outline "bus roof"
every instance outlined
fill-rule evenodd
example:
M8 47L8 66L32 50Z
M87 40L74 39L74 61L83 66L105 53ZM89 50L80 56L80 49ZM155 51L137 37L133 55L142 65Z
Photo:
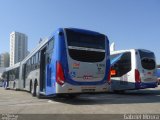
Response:
M75 31L82 32L83 34L83 32L87 33L91 33L97 35L95 34L100 35L98 34L104 35L104 34L97 32L85 29L75 28L63 28L65 29L69 29ZM106 36L106 35L105 34L105 36Z
M122 53L127 52L134 51L141 50L149 52L153 52L152 51L144 49L126 49L128 50L123 50L111 51L110 53L111 55L114 54Z
M21 63L19 63L21 62L17 63L14 65L5 69L5 71L8 71L12 69L17 68L19 67Z
M22 61L22 65L24 63L31 57L42 47L44 46L42 45L45 45L48 41L48 39L42 39L44 40L40 43L38 45L27 57L23 60Z

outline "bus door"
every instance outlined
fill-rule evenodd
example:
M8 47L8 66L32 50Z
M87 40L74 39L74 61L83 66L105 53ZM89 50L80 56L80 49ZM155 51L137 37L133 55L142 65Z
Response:
M23 88L25 88L26 82L26 64L24 64L23 67L23 74L22 72L23 78Z
M51 77L52 79L51 75L52 75L53 64L51 58L52 60L53 50L54 42L53 37L48 43L41 51L41 55L40 59L41 57L40 68L40 90L41 92L45 92L45 95L50 95L54 93L55 92L52 86L52 85L51 81L52 83Z
M46 84L45 85L46 77L46 51L47 47L46 46L42 48L40 55L40 90L41 92L45 92L46 86L45 88Z
M45 80L46 88L46 95L51 95L55 93L55 86L53 86L52 79L53 78L52 75L54 67L53 60L52 60L54 45L54 38L51 38L51 39L48 43L46 51L46 56L45 54L46 60L46 64L45 65L46 71L46 75L45 73L46 77L46 82Z

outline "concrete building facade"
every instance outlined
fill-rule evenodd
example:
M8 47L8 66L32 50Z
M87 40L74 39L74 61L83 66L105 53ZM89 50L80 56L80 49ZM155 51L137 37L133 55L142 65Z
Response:
M4 53L0 54L0 67L5 68L5 67L9 67L9 53L5 52L7 53Z
M28 52L28 39L27 35L26 35L22 33L16 32L12 32L10 35L10 66L12 66L17 63L21 61L27 56Z

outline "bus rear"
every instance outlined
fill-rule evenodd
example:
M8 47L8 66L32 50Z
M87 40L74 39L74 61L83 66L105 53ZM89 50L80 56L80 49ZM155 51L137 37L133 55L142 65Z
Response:
M57 63L57 72L58 72L57 76L61 76L60 77L56 77L57 83L56 93L88 93L103 92L107 91L107 80L108 80L110 76L110 71L109 73L110 68L109 51L109 42L106 36L102 34L95 32L85 30L77 29L64 29L63 32L65 33L61 35L61 36L64 41L65 44L59 44L61 48L60 50L61 55L60 53L61 58L59 63ZM58 80L59 78L64 79L62 80Z
M136 88L140 89L143 88L153 88L157 87L157 83L156 68L156 62L154 53L148 50L147 50L140 49L136 51L137 68L135 70L135 76Z

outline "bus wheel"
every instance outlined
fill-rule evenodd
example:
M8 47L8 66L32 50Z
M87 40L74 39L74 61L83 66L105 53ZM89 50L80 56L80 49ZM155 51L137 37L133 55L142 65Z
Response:
M15 89L16 83L14 81L13 85L13 89Z
M38 99L42 98L42 95L40 94L39 87L40 86L36 85L36 94L37 98L40 98Z
M35 84L33 85L32 83L31 92L32 96L36 96L36 88Z
M33 88L32 83L32 81L30 81L30 84L29 93L33 92L32 91L32 86Z

